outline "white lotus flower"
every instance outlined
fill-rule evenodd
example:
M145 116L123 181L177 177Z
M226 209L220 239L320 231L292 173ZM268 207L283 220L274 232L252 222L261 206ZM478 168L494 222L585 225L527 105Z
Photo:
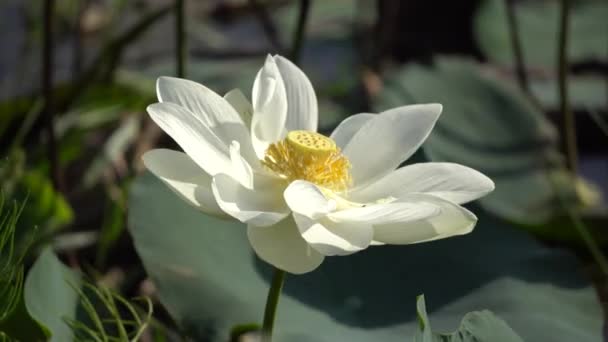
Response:
M246 224L249 241L259 257L280 269L297 274L310 272L321 264L325 256L346 255L380 244L410 244L469 233L477 221L475 215L459 205L483 196L493 190L494 183L481 173L461 165L449 163L423 163L397 168L419 148L432 129L442 109L440 104L413 105L396 108L377 114L357 114L343 121L328 138L316 132L318 117L317 101L311 83L300 69L282 56L268 56L253 85L251 104L239 90L234 90L222 97L199 83L175 78L161 77L157 83L158 102L149 106L148 111L153 120L178 143L185 153L163 149L148 151L143 158L147 168L190 204L209 214L231 216Z

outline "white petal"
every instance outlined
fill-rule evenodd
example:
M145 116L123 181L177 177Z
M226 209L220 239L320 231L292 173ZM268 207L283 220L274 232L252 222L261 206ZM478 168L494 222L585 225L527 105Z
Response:
M213 175L230 169L231 165L227 146L208 127L204 125L190 112L185 108L173 103L156 103L147 107L147 111L155 123L176 141L185 152L204 170L209 174Z
M462 165L451 163L436 163L432 162L409 165L392 172L381 179L359 190L352 191L349 195L353 200L366 202L381 198L392 197L398 198L413 192L428 193L459 204L469 202L484 196L494 190L494 184L492 180L478 171Z
M251 103L242 92L238 89L234 89L226 93L224 97L228 102L237 112L240 116L244 123L246 127L250 127L253 111L253 107Z
M233 141L230 146L230 155L232 164L231 175L242 185L250 189L254 188L253 187L253 180L254 176L253 171L251 167L247 162L241 155L240 150L240 145L237 141Z
M353 208L337 211L329 214L327 217L336 222L356 222L372 224L383 224L399 222L407 222L419 220L432 217L440 213L440 207L431 203L411 202L393 202L391 203L373 204L362 207Z
M237 111L222 97L206 87L198 83L188 80L170 77L160 77L157 81L157 94L160 102L168 102L177 104L187 109L197 117L203 124L211 129L224 143L227 147L234 140L238 141L241 145L242 152L246 159L252 163L257 161L251 142L249 131Z
M318 108L317 99L312 84L304 73L295 65L290 61L281 56L276 55L274 60L281 74L285 86L287 101L287 113L285 125L287 131L298 130L317 131L318 119Z
M317 186L309 182L300 180L296 180L289 185L285 191L284 194L285 201L291 210L312 219L319 218L325 216L336 209L336 202L325 197L325 196Z
M359 114L353 115L343 120L335 129L330 136L336 143L340 148L344 148L347 144L363 125L371 119L378 115L377 114L365 113L361 113Z
M206 213L216 215L225 215L218 205L213 195L211 188L211 177L196 164L192 160L189 156L181 152L164 149L156 149L146 152L142 157L143 161L145 165L152 173L163 181L166 185L183 199L191 205Z
M213 127L221 123L243 123L236 110L223 98L203 85L189 80L171 77L160 77L157 81L157 93L159 102L169 102L177 104L186 108L199 117L204 124Z
M258 183L254 185L254 189L249 189L241 184L230 176L225 174L218 174L213 178L212 185L213 193L220 208L228 214L242 222L251 224L257 226L269 226L274 224L286 217L289 213L289 209L285 204L281 195L283 190L282 184L274 179L269 179L262 175L256 175L253 180Z
M439 116L442 107L438 104L427 104L400 107L386 111L367 121L344 148L343 152L352 164L352 178L355 186L360 186L380 178L396 168L401 163L408 158L419 148L430 132Z
M281 140L285 134L285 124L287 113L287 100L285 88L281 75L273 58L269 54L264 65L258 73L254 82L252 93L253 114L251 128L252 139L258 156L263 156L267 144Z
M261 259L278 268L293 274L301 274L309 272L317 268L322 263L324 256L312 249L300 235L292 218L288 217L274 225L267 227L262 227L248 226L247 232L250 243L256 253Z
M342 255L348 255L362 250L366 248L371 244L373 236L373 229L371 224L356 222L335 222L326 217L316 220L294 212L293 215L301 235L308 244L320 253L327 256Z
M327 198L318 187L311 183L299 180L291 183L284 192L285 201L293 212L293 216L303 237L311 246L324 255L347 255L367 248L372 241L373 233L372 225L367 222L348 221L342 222L335 222L328 215L336 210L337 204L335 200Z
M458 205L435 196L426 194L409 194L398 201L417 201L423 203L430 203L438 206L442 209L439 214L426 219L401 223L374 225L374 240L380 242L390 244L410 244L440 239L452 236L466 234L471 232L477 221L476 216L466 209Z

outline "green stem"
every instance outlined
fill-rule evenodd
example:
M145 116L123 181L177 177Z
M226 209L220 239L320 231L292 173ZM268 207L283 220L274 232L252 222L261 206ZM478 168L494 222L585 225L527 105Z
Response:
M587 109L587 110L591 118L598 127L603 133L604 135L608 137L608 121L607 121L601 117L601 115L594 110L590 108Z
M185 21L184 4L184 0L175 0L175 14L176 54L176 76L181 78L185 77L185 69L187 50L185 32Z
M571 207L567 202L566 196L563 191L557 180L555 180L553 175L549 174L548 179L554 190L560 204L565 210L567 215L574 227L578 232L587 248L602 272L604 276L608 276L608 261L595 241L589 231L589 229L583 221L577 211L571 208Z
M561 0L559 35L558 66L559 91L560 99L560 108L564 121L564 128L566 151L567 165L570 171L576 176L577 174L577 167L578 161L577 148L576 125L574 115L569 105L568 84L567 76L568 70L568 43L569 21L570 0Z
M566 210L573 224L578 231L580 235L590 252L593 258L598 265L604 276L608 276L608 261L602 252L600 248L589 232L588 227L584 223L579 215L570 207L566 206Z
M560 17L558 63L559 88L560 102L560 108L564 118L564 128L566 147L567 166L573 174L573 178L576 178L578 173L577 166L578 160L577 151L575 118L569 104L567 76L568 68L568 60L567 56L568 46L569 16L571 0L561 0ZM605 276L608 275L608 261L595 241L584 223L576 211L571 208L564 200L558 186L556 186L557 194L575 228L579 233L583 241Z
M527 96L532 96L529 88L529 84L525 67L525 63L521 43L519 32L519 28L515 10L514 0L505 0L506 4L508 22L511 44L513 51L518 82L521 88Z
M271 342L277 308L281 293L286 273L282 270L275 268L265 307L263 324L262 329L262 342ZM302 45L304 38L304 33L310 7L310 0L300 0L300 9L297 27L294 37L294 41L290 57L294 64L298 64Z
M298 64L299 58L300 58L306 24L308 17L310 6L311 0L300 0L300 8L296 31L295 31L294 35L294 42L291 50L290 59L294 64Z
M274 324L277 308L283 285L285 276L285 271L275 268L265 307L264 318L262 330L262 342L272 342L272 335Z

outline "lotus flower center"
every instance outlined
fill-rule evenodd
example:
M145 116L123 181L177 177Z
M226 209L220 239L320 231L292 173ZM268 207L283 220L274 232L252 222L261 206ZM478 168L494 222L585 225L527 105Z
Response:
M269 145L261 162L266 168L290 182L296 180L305 180L334 191L345 191L351 183L350 164L332 139L315 132L299 130L289 132L284 140Z

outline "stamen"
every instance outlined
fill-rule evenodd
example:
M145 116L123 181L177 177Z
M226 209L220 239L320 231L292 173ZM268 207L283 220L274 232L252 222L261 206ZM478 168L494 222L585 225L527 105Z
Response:
M293 131L288 133L286 139L270 145L267 150L264 158L261 162L270 170L288 181L299 180L306 180L333 191L344 191L351 185L350 164L333 140L315 132L303 131Z

